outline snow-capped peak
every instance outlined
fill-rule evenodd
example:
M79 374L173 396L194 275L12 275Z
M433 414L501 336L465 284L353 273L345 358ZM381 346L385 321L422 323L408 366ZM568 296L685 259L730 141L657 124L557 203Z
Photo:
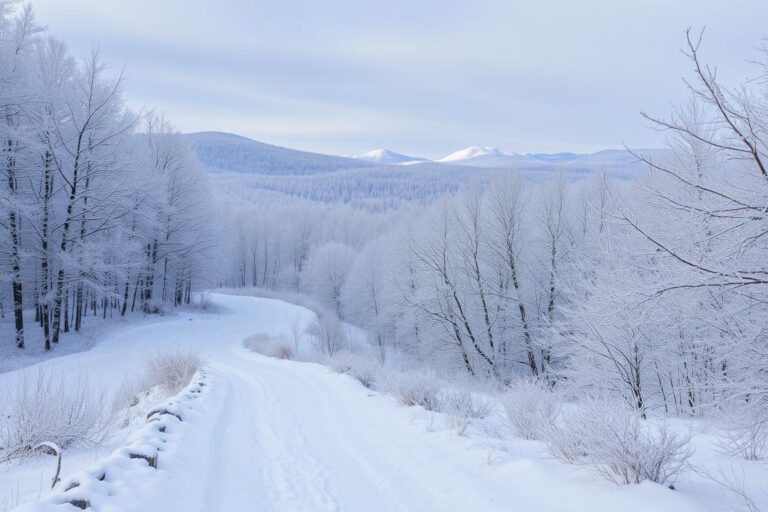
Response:
M437 161L446 162L464 160L470 159L483 156L505 156L513 154L511 153L503 151L496 147L486 146L471 146L452 153Z
M421 161L425 159L405 155L386 149L377 149L358 156L355 158L386 164L402 164Z

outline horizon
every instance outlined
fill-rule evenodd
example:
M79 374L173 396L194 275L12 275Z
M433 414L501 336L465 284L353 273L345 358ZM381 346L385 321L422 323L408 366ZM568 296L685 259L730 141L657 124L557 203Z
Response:
M446 157L464 150L474 148L484 148L500 150L506 154L522 156L536 156L541 155L546 156L566 154L572 154L578 156L583 156L610 151L626 151L626 148L618 147L609 147L599 148L589 152L561 151L544 152L524 151L517 151L507 148L485 145L469 145L458 148L436 158L425 157L420 154L407 153L388 147L377 147L358 154L341 154L327 153L301 148L284 146L270 142L255 139L238 133L214 130L202 130L200 131L185 131L179 132L185 135L216 134L238 137L259 143L294 151L317 154L327 156L357 159L361 159L367 154L379 151L388 151L395 154L437 163ZM630 149L637 151L659 151L661 147L635 147Z
M768 4L754 0L739 0L739 11L750 16L733 16L733 7L720 2L685 0L671 4L658 0L632 6L593 0L576 4L549 2L534 5L487 0L469 7L460 1L411 3L403 1L360 5L350 0L340 0L319 5L303 0L293 4L254 4L240 0L223 0L213 9L203 0L169 0L159 5L148 0L138 0L130 13L118 8L118 2L95 0L33 0L39 21L80 56L97 44L114 69L126 67L128 78L127 104L138 110L146 106L167 113L182 132L217 131L238 133L284 147L298 147L324 154L362 154L374 148L397 148L398 152L436 158L468 145L485 145L537 153L566 152L588 153L605 147L659 147L664 139L638 114L641 110L663 117L688 94L681 79L691 68L681 52L685 29L707 27L702 50L705 61L717 66L724 84L734 84L754 75L755 46L766 33L761 20L768 18Z

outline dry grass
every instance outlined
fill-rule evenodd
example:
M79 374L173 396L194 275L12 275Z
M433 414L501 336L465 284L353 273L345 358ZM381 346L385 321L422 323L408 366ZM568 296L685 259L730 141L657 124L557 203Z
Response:
M157 386L170 395L175 394L188 385L198 370L203 367L203 359L195 352L179 349L172 349L157 354L147 362L144 378L144 390Z
M400 404L406 406L420 406L427 410L434 411L441 411L440 391L442 383L435 375L427 371L413 371L394 371L386 374L384 378L386 391L394 395Z
M32 455L37 444L48 442L63 448L99 445L111 432L110 414L102 393L89 384L88 380L78 377L66 379L54 375L48 370L38 369L21 373L18 379L4 388L0 401L0 461L22 459Z
M146 362L146 366L138 376L125 379L112 398L111 414L119 423L121 427L127 426L133 417L143 416L147 408L164 399L176 394L189 384L197 373L204 365L204 361L200 355L192 351L177 348L157 353Z
M590 399L581 403L562 419L559 424L546 430L547 443L553 455L572 463L589 465L605 478L617 484L636 484L648 480L659 484L671 486L679 475L686 470L691 453L690 436L675 433L665 424L654 424L642 419L638 413L624 406L598 399Z
M320 361L335 370L334 371L348 375L356 379L369 389L373 389L377 384L382 371L382 367L378 360L370 357L346 351L341 351L331 356L327 356Z
M294 348L291 342L285 338L272 336L265 333L258 333L246 338L243 342L243 346L247 349L260 354L281 359L295 359L295 355Z
M558 415L559 407L557 397L550 389L539 383L527 380L522 380L511 385L507 391L500 399L506 413L507 421L514 434L525 439L536 440L542 439L545 432L555 421Z

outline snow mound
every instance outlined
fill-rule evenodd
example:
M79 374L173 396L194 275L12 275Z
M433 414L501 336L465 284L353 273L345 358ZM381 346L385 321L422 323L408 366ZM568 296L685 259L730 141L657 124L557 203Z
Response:
M125 446L119 448L87 469L71 474L58 483L52 492L37 503L29 504L18 508L16 512L44 512L83 509L108 510L119 510L120 506L115 500L130 498L132 492L138 492L150 482L158 472L158 464L166 453L178 449L191 412L199 408L199 397L206 392L208 377L202 369L183 390L163 404L152 409L147 415L145 425L129 437Z

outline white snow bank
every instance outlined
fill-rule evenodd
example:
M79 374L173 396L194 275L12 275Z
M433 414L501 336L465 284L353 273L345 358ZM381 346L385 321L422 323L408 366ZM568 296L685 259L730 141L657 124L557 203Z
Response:
M35 511L61 511L93 508L99 510L122 510L119 503L125 499L131 500L148 482L157 477L158 471L163 469L164 454L181 449L189 421L201 408L201 397L205 395L210 381L208 373L204 369L198 371L190 383L174 397L150 410L146 417L146 424L129 437L125 445L85 470L74 473L63 479L50 494L37 503L25 505L15 510L28 512Z

